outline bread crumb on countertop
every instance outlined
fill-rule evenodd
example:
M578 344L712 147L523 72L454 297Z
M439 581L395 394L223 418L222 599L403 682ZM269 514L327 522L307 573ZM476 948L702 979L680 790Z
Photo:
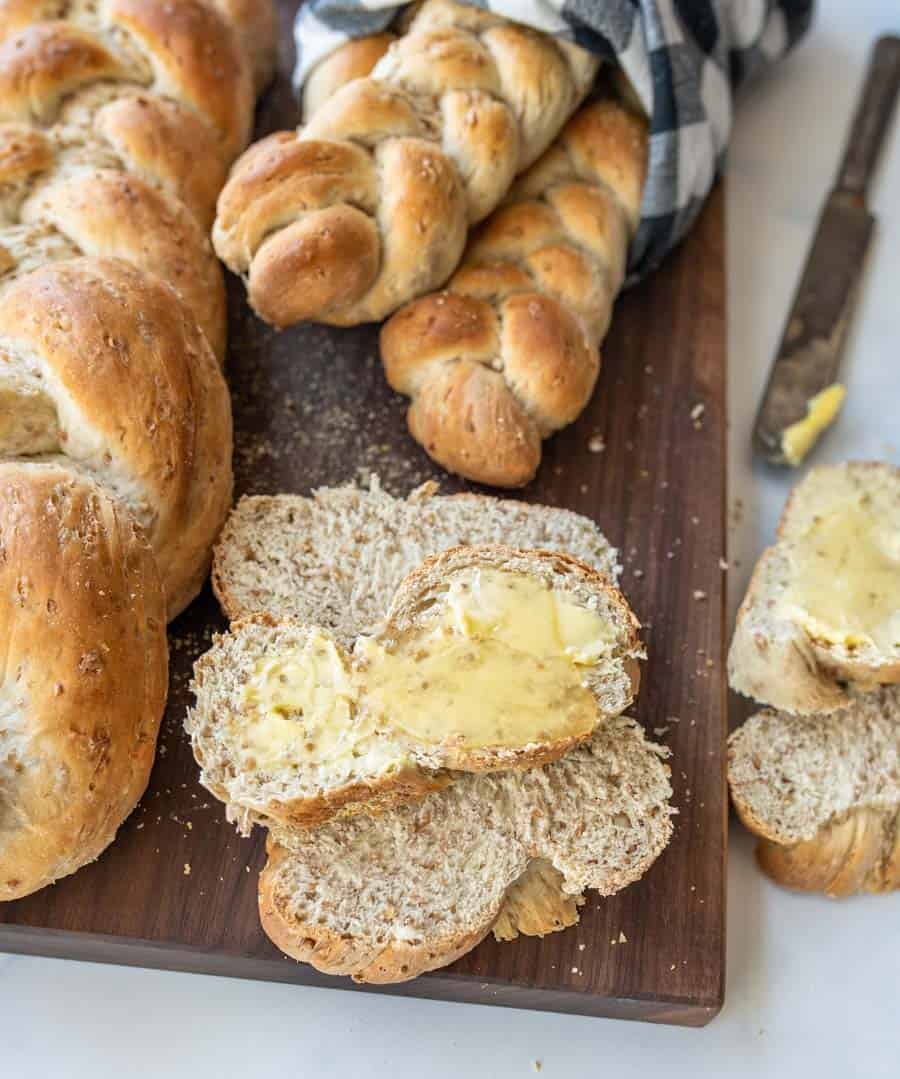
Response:
M183 875L188 876L191 874L191 864L185 861L183 869Z

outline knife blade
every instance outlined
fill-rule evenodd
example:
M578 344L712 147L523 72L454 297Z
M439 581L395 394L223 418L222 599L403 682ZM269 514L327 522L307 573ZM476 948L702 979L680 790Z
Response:
M844 392L838 381L840 362L876 222L866 205L867 189L888 129L900 86L900 37L891 35L880 38L874 47L836 182L823 207L755 423L754 445L771 464L797 466L834 419L842 404Z

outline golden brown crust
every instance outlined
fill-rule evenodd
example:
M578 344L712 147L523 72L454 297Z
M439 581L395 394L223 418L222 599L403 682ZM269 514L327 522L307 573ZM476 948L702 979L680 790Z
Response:
M268 0L191 0L174 6L155 0L136 0L105 5L99 18L94 21L57 3L27 3L21 0L13 7L6 3L0 17L0 118L54 126L69 154L109 147L127 169L184 200L205 229L209 225L228 161L245 142L252 103L248 68L256 63L259 81L270 74L275 42L274 9Z
M101 478L112 492L122 495L147 528L159 561L172 617L195 595L208 568L211 547L231 502L231 417L227 388L201 332L168 286L118 260L85 258L51 264L12 282L0 295L0 334L7 364L13 366L23 356L46 372L44 393L52 400L58 429L49 431L60 452ZM32 452L27 444L17 452Z
M94 130L115 150L129 172L175 196L189 209L206 233L211 226L217 197L227 178L227 156L210 127L191 111L179 103L139 92L120 96L98 110L94 120Z
M278 240L278 233L269 236L271 219L280 213L283 204L335 197L339 204L336 209L352 210L356 206L367 212L375 205L375 171L368 154L352 144L310 140L299 142L292 132L277 132L252 145L235 164L229 182L219 197L215 229L218 253L234 268L256 270L251 264L251 253L262 248L261 255ZM308 237L319 236L333 248L340 242L325 226L318 230L314 221L296 222L291 227L296 236L296 226L305 227ZM360 260L367 261L377 258L377 246L361 246L357 249ZM278 298L278 311L287 306L288 297ZM322 268L327 279L332 279L328 263ZM358 232L351 240L362 241ZM302 289L300 295L295 302L303 303Z
M465 360L440 367L411 403L408 413L409 431L432 457L449 471L492 485L514 487L529 483L540 461L540 431L506 386L502 375L488 367Z
M796 890L824 893L834 899L864 892L883 893L900 889L900 807L882 808L864 807L853 811L821 828L813 839L786 846L764 837L757 846L757 860L762 870L777 883ZM747 815L743 812L742 817L754 832Z
M127 79L128 68L95 34L67 22L57 21L29 25L0 42L0 120L47 125L53 122L60 102L81 87L98 81Z
M447 0L426 0L407 29L379 59L369 77L353 79L323 99L318 80L331 91L348 75L363 71L387 43L384 37L362 42L326 60L311 82L312 106L308 125L295 136L296 142L315 141L322 151L322 159L295 154L286 138L269 147L270 154L282 158L281 181L256 194L267 203L264 213L256 206L241 163L225 191L213 234L216 250L229 267L250 280L250 302L263 318L281 324L307 317L341 326L381 319L405 302L443 283L459 261L468 225L489 213L506 193L515 174L545 148L588 90L598 63L580 48L561 48L544 35L483 12L473 19L470 7ZM339 281L353 269L349 253L363 225L357 220L343 233L348 209L369 215L372 231L366 242L366 257L377 272L362 274L346 290L324 289L318 304L308 298L309 274L296 275L298 238L317 237L316 262L330 281ZM369 156L368 166L347 159L338 173L323 148L351 144ZM353 200L348 192L363 183L366 201ZM259 257L267 261L264 276L253 265ZM288 231L294 240L279 241L279 231ZM242 219L246 213L255 220L249 229Z
M339 309L368 291L378 272L379 245L376 226L368 215L348 204L327 208L312 221L305 218L277 232L263 244L252 263L248 281L248 293L252 305L265 320L278 327L286 327L320 312L324 320L333 309Z
M113 80L152 88L152 93L176 99L192 108L214 126L227 154L237 154L249 135L253 96L251 62L242 50L237 31L218 10L201 0L181 0L177 5L151 0L108 0L97 23L86 20L85 25L39 8L4 17L0 25L0 119L52 124L62 101L79 89L103 81ZM129 51L120 49L115 34L128 36Z
M600 100L583 107L570 121L554 145L514 187L509 204L497 210L470 241L462 263L445 291L418 299L396 313L381 330L381 353L387 379L394 388L412 397L409 413L410 432L443 467L477 481L500 486L520 486L533 478L541 458L541 440L575 420L591 397L600 367L598 343L608 327L613 302L624 277L627 241L636 224L646 168L647 124L616 101Z
M22 209L24 221L50 223L78 249L87 255L121 257L171 285L193 314L217 357L225 356L225 297L221 271L200 226L181 204L148 186L134 175L113 170L84 170L58 176L44 184Z
M270 0L109 0L73 5L53 0L0 0L0 454L23 459L0 465L0 587L13 601L0 605L0 631L8 705L0 729L0 901L29 893L98 856L145 788L167 687L165 622L196 594L207 571L212 543L231 501L231 423L228 393L210 347L224 355L224 297L221 274L205 236L228 162L247 140L253 100L251 66L261 84L274 54L274 11Z
M0 185L17 185L26 183L34 176L48 169L54 161L53 149L49 141L44 135L25 124L17 123L0 124Z
M511 885L504 898L503 905L493 926L494 937L501 942L517 939L518 935L541 936L567 928L579 922L578 907L584 902L583 897L569 894L563 888L564 876L546 859L531 859L523 875Z
M348 41L318 63L308 76L303 88L302 101L303 120L307 121L345 84L357 78L368 76L396 38L395 34L384 32Z
M152 84L155 91L188 104L212 122L229 157L237 154L250 138L253 104L253 77L249 61L242 51L236 32L219 11L202 0L179 0L178 4L160 3L156 0L108 0L103 13L110 24L126 32L140 47L152 73Z
M21 897L75 870L101 853L144 791L150 770L167 688L167 651L163 594L152 553L128 513L93 484L60 466L0 464L0 589L10 600L0 605L0 639L3 651L4 721L0 736L0 901Z

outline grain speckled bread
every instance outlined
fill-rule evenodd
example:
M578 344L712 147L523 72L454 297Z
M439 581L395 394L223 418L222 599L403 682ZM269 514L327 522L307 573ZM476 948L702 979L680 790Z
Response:
M273 15L270 0L182 0L177 5L158 0L110 0L102 5L63 5L45 0L19 0L0 5L0 277L25 273L48 260L83 255L121 257L167 281L187 304L220 360L224 354L225 315L223 282L206 234L229 162L242 148L251 132L254 75L260 84L271 69L273 38Z
M172 618L198 593L209 567L211 547L231 502L231 414L227 387L201 330L166 284L119 259L80 258L51 263L11 282L0 293L0 457L58 461L74 472L91 477L126 505L145 529L156 554Z
M538 159L588 92L599 61L588 52L478 8L448 0L424 0L407 29L376 64L371 75L348 83L317 109L300 132L280 132L256 144L237 163L219 201L213 235L216 251L227 265L246 279L250 303L262 318L280 327L308 319L344 326L383 318L408 300L443 283L458 263L469 226L489 214L507 193L515 175Z
M0 4L0 457L64 460L73 470L92 477L127 504L146 530L159 560L171 618L197 593L208 568L211 547L231 497L231 417L227 389L210 353L224 354L224 296L221 275L205 234L227 166L249 136L254 87L268 79L274 57L274 10L269 0L186 0L176 5L159 0L111 0L101 5L20 0Z
M526 771L463 776L454 784L419 801L374 818L362 816L301 832L273 832L269 840L269 859L259 881L260 914L265 931L282 951L327 973L349 975L359 981L381 983L402 981L451 962L476 945L493 927L504 940L518 931L543 933L556 926L545 922L516 924L517 908L504 902L521 880L539 878L574 910L587 888L609 896L641 877L665 847L672 832L668 770L662 749L647 742L638 723L622 717L607 721L594 738L554 763Z
M385 32L360 38L351 39L320 61L312 70L303 85L302 98L302 117L305 124L342 87L355 79L368 76L396 38L396 34Z
M591 520L564 509L476 495L439 496L436 482L425 483L403 500L387 494L374 476L368 491L352 486L317 489L310 498L293 495L243 497L229 515L215 548L212 577L214 589L226 615L232 620L263 612L276 618L289 617L325 628L347 647L358 634L369 632L385 614L393 594L404 577L427 558L453 546L502 543L522 549L538 548L570 554L615 581L619 573L617 553Z
M127 510L89 480L55 464L0 463L0 639L3 643L0 694L0 901L16 899L71 873L100 854L143 793L153 763L156 739L167 690L167 652L164 597L153 554Z
M575 420L589 401L600 369L599 345L608 328L614 302L624 280L628 245L637 227L647 162L648 126L644 118L609 96L582 106L542 158L517 181L504 205L471 237L460 266L445 289L416 300L394 314L381 330L381 356L390 386L412 399L408 414L409 432L441 466L473 480L499 486L520 486L533 478L541 459L541 441Z
M459 268L444 291L417 299L393 315L381 332L381 351L386 375L393 388L413 399L407 416L411 433L443 467L477 481L502 486L519 486L531 480L541 459L541 440L575 420L591 398L601 363L599 345L608 330L613 304L624 280L628 246L638 223L647 163L648 126L628 82L619 77L574 115L546 153L515 184L506 200L471 237ZM304 115L307 120L346 82L368 74L395 39L389 32L349 41L317 65L304 85Z
M900 687L888 687L866 693L851 692L846 708L824 715L798 716L766 710L756 714L729 737L728 776L733 803L743 823L761 839L756 851L760 866L775 881L787 887L839 897L862 892L885 892L900 888Z
M274 58L274 11L270 0L83 0L0 0L0 533L0 574L7 577L0 630L4 704L0 720L0 900L25 895L100 854L147 785L166 688L166 623L199 591L231 493L231 418L228 394L217 360L225 354L223 281L206 234L228 165L249 136L254 90L266 81Z
M234 624L195 665L196 704L186 719L203 784L226 804L229 816L245 831L253 822L310 825L367 809L383 809L446 784L449 770L470 772L531 766L557 757L589 737L607 718L621 714L632 702L638 685L638 659L644 655L637 636L638 624L621 594L604 576L566 555L493 546L453 548L424 562L400 583L383 624L348 651L327 632L292 620L275 621L264 614ZM376 706L378 651L413 657L407 663L413 671L427 656L448 612L455 618L454 597L478 588L478 575L488 571L508 575L518 583L524 581L555 602L567 602L597 618L602 632L582 660L569 660L561 639L545 662L573 663L579 712L576 724L571 724L571 696L538 711L537 726L520 728L506 704L501 719L514 725L508 738L468 733L469 716L464 706L447 716L449 734L425 737L386 706ZM333 657L315 676L315 686L340 686L347 705L334 749L322 757L304 755L323 740L322 724L293 706L283 709L278 724L279 738L284 724L290 722L292 742L265 759L256 733L269 714L247 698L254 678L267 661L302 655L325 655ZM527 654L492 627L475 633L475 640L499 641L498 650L516 656L524 685L528 677ZM522 620L543 615L543 607L523 607ZM409 690L419 711L425 685Z
M847 684L865 687L900 682L900 468L881 462L853 462L813 469L794 490L782 516L776 544L765 551L756 567L739 613L728 659L729 680L732 688L765 704L794 713L829 712L848 704Z

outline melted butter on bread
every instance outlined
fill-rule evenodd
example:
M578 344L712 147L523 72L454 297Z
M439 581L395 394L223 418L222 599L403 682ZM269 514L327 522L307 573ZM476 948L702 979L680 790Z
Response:
M900 646L900 535L880 525L863 500L828 507L829 511L812 520L802 544L798 544L792 556L793 572L791 582L782 599L782 604L789 617L813 639L850 648L872 645L881 650L890 651Z
M591 692L584 684L584 667L595 663L613 642L613 627L599 614L554 591L540 579L507 571L475 569L464 577L455 579L421 630L389 645L373 638L361 638L355 654L364 661L361 673L367 705L385 725L396 727L425 745L451 742L464 748L511 747L586 735L597 723L597 705Z
M405 736L425 745L451 744L465 748L514 747L588 735L597 724L597 704L585 681L585 671L610 649L616 636L613 625L600 614L551 589L543 580L512 572L477 568L454 581L417 628L397 640L359 639L350 665L330 638L313 630L301 647L257 661L243 694L252 717L242 731L243 753L262 769L291 760L312 765L359 761L401 766ZM384 739L384 733L402 736Z
M244 691L244 698L255 718L244 726L243 749L262 768L281 763L288 758L311 763L337 760L343 757L357 757L371 750L373 724L356 714L357 692L347 666L333 641L318 631L313 631L300 649L262 659L257 663Z

